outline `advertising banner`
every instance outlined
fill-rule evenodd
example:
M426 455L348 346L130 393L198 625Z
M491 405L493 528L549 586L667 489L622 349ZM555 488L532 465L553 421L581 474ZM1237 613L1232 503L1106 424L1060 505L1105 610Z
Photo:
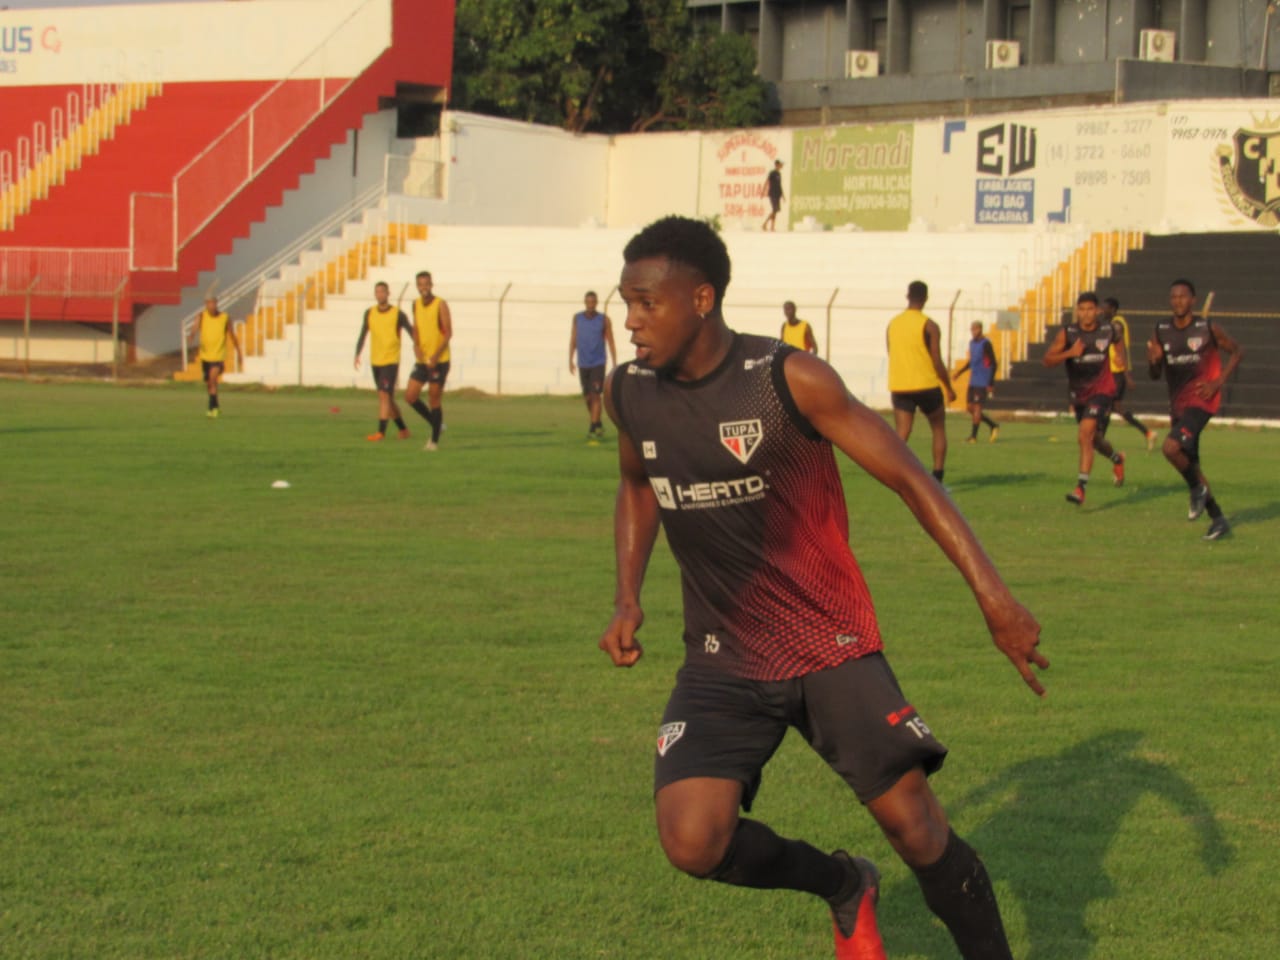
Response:
M1280 116L1259 107L1235 101L1228 103L1200 103L1170 106L1168 117L1168 180L1167 219L1179 231L1273 229L1280 225ZM1253 101L1261 106L1269 101Z
M911 220L914 125L909 123L890 123L864 126L845 126L795 130L792 149L793 165L790 182L789 222L793 228L807 220L830 230L845 227L880 231L905 230Z
M772 209L765 191L766 177L775 167L775 162L782 160L783 192L789 199L790 135L786 130L739 130L728 134L707 134L702 139L699 211L708 216L718 216L723 227L734 229L758 229Z

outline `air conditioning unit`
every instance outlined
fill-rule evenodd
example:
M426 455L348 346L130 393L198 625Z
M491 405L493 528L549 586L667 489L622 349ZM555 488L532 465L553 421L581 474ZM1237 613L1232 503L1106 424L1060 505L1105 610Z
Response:
M873 50L847 50L845 60L845 77L854 78L877 77L879 73L878 53Z
M1176 33L1168 30L1146 29L1140 31L1139 58L1148 61L1173 61L1175 57Z
M1002 40L987 40L986 45L986 69L1014 68L1020 65L1020 45L1018 41Z

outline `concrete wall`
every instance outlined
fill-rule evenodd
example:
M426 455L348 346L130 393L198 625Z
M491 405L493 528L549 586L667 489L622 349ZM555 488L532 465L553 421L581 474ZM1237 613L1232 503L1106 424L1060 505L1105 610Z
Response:
M112 342L110 334L85 325L66 323L33 324L30 332L29 357L34 361L69 363L110 363L112 359ZM22 322L0 321L0 359L21 361L27 357L28 344Z

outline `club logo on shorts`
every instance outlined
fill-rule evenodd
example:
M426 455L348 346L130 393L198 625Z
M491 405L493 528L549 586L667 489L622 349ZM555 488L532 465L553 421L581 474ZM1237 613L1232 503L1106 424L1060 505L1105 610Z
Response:
M647 440L642 442L642 454L645 459L656 459L656 442Z
M763 435L762 425L759 419L731 422L719 424L720 439L723 446L741 463L746 464L761 442Z
M682 737L686 726L685 722L673 722L661 725L657 742L657 751L660 756L665 756L666 752Z

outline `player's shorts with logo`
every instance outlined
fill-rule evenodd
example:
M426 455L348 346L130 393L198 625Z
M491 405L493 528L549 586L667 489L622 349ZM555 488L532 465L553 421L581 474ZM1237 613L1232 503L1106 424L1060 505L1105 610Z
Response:
M891 394L893 409L913 414L917 409L925 415L930 416L942 408L944 404L943 393L940 387L936 387L924 390L896 392Z
M394 392L398 379L399 364L390 364L388 365L375 365L371 367L373 379L377 390L389 393Z
M1213 416L1211 412L1199 407L1186 407L1180 416L1172 420L1170 434L1179 444L1184 453L1195 462L1199 459L1199 437Z
M416 363L410 375L410 379L423 384L435 383L443 386L447 380L450 367L450 362L442 362L431 368L427 364Z
M754 681L689 663L682 667L664 713L655 760L655 790L692 776L737 780L743 784L743 808L749 810L760 784L762 769L776 750L789 727L795 727L818 754L851 786L864 804L887 792L906 772L921 766L929 774L940 768L947 752L904 696L883 654L875 653L845 661L842 665L784 681Z
M602 394L605 375L605 365L600 365L586 367L579 367L579 376L583 394Z
M222 373L225 369L225 364L221 361L202 361L203 379L207 381L211 371L215 369Z
M985 403L988 398L989 387L975 387L969 386L967 390L966 402L970 405L981 405Z
M1078 403L1073 403L1073 410L1077 423L1087 418L1096 420L1099 431L1105 432L1108 425L1114 401L1114 397L1104 394L1098 394L1089 397Z

